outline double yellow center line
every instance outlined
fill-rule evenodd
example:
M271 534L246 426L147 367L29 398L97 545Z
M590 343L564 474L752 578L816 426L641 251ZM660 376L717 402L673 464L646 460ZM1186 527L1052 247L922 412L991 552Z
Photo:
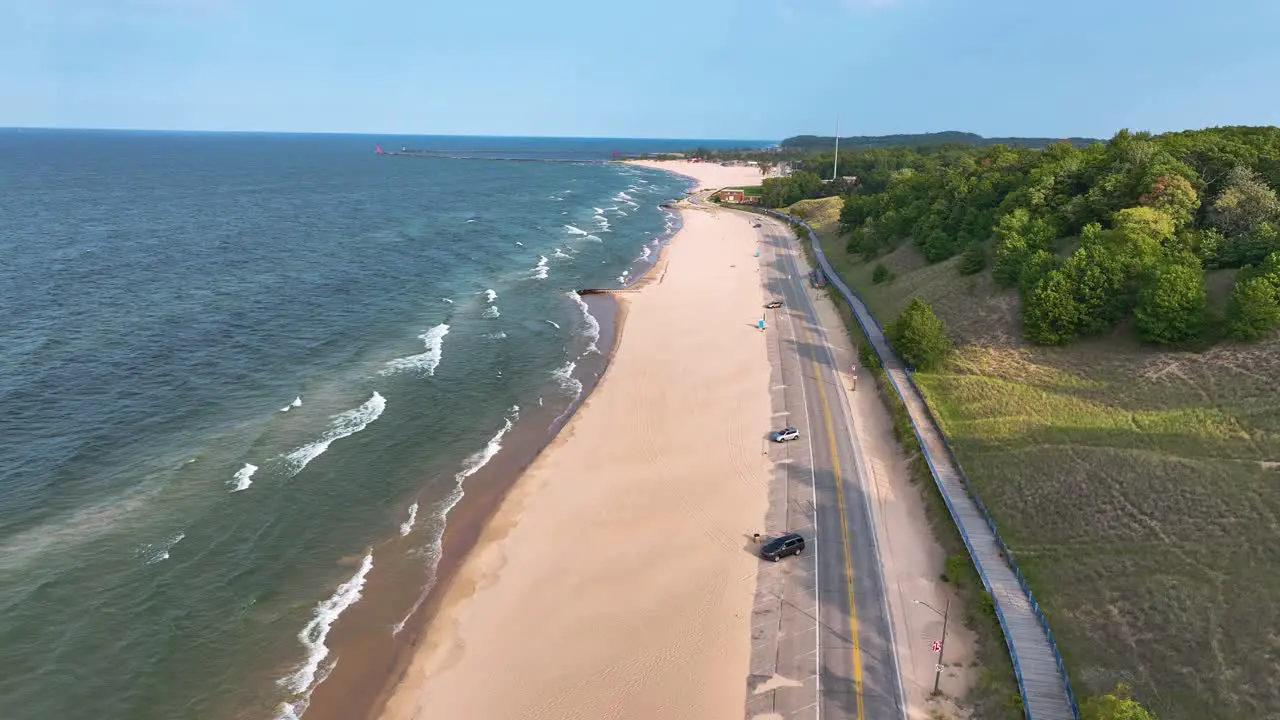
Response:
M854 596L854 575L851 557L847 516L843 490L843 483L833 420L819 366L814 356L814 345L806 323L803 319L800 325L808 351L809 360L815 379L819 386L819 393L833 471L842 535L842 547L844 557L849 624L851 635L851 651L857 720L864 720L863 682L856 606ZM791 278L794 288L796 280L793 274ZM799 287L800 294L804 294L804 287Z

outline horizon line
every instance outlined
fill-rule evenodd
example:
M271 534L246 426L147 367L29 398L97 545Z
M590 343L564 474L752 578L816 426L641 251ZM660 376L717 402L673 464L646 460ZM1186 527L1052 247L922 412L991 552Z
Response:
M450 137L473 138L524 139L618 140L707 141L726 142L779 143L781 139L737 138L653 137L631 136L537 135L430 133L352 131L323 130L319 131L297 130L166 129L118 127L89 127L38 125L0 125L0 131L51 131L192 134L247 134L270 135L326 135L376 137L381 136L404 137Z

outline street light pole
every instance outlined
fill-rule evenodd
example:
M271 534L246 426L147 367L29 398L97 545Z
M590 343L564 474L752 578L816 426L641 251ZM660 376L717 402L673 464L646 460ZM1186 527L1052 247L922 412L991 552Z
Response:
M919 600L915 600L916 604L922 605L928 608L943 618L943 622L941 638L938 644L938 655L935 667L935 681L933 691L935 695L939 693L940 676L943 666L943 654L945 647L946 633L948 624L950 600L950 596L948 594L946 604L941 612L929 604Z

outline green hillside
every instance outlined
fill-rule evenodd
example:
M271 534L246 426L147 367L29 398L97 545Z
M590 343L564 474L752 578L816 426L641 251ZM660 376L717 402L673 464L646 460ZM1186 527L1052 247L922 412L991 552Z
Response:
M827 212L818 218L825 252L883 323L892 319L916 296L928 301L947 325L958 349L943 369L916 378L953 443L959 459L1029 580L1051 622L1080 696L1105 692L1122 680L1163 720L1230 720L1280 716L1280 684L1274 681L1280 652L1280 562L1280 342L1273 335L1255 344L1222 343L1204 352L1163 350L1139 343L1127 320L1066 347L1033 346L1022 341L1019 291L998 286L989 270L963 275L964 252L930 263L918 242L888 243L870 254L851 240ZM1211 269L1205 274L1209 304L1222 313L1237 269ZM1070 253L1072 241L1058 243L1058 256Z
M841 137L840 148L849 150L900 147L932 147L955 144L982 147L1000 145L1016 148L1043 148L1063 141L1081 147L1100 141L1095 139L1075 137L1067 138L1020 138L1016 137L988 138L972 133L953 131L931 133ZM834 136L801 135L785 139L779 145L785 149L808 150L828 150L834 146Z

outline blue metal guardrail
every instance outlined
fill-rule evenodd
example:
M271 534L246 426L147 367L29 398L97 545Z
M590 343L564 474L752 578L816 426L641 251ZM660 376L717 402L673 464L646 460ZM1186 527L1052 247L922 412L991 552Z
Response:
M937 430L962 484L992 532L1000 551L1016 578L1046 636L1064 685L1074 719L1079 720L1079 709L1064 662L1048 623L1013 555L1001 537L994 521L984 504L973 489L956 455L949 439L913 378L913 374L904 361L904 375L921 400L929 420ZM837 275L827 260L814 230L799 218L771 209L764 209L768 213L805 229L820 265L828 280L841 291L868 339L872 337L854 303L854 298L863 307L889 352L893 352L879 322L853 290ZM935 481L987 591L992 592L992 585L957 512L943 486L933 459L913 419L912 428ZM995 610L1008 647L1023 700L1025 716L1031 720L1030 709L1018 654L999 603L995 603ZM890 373L890 381L905 405L906 397ZM880 349L872 343L872 349L880 356Z

